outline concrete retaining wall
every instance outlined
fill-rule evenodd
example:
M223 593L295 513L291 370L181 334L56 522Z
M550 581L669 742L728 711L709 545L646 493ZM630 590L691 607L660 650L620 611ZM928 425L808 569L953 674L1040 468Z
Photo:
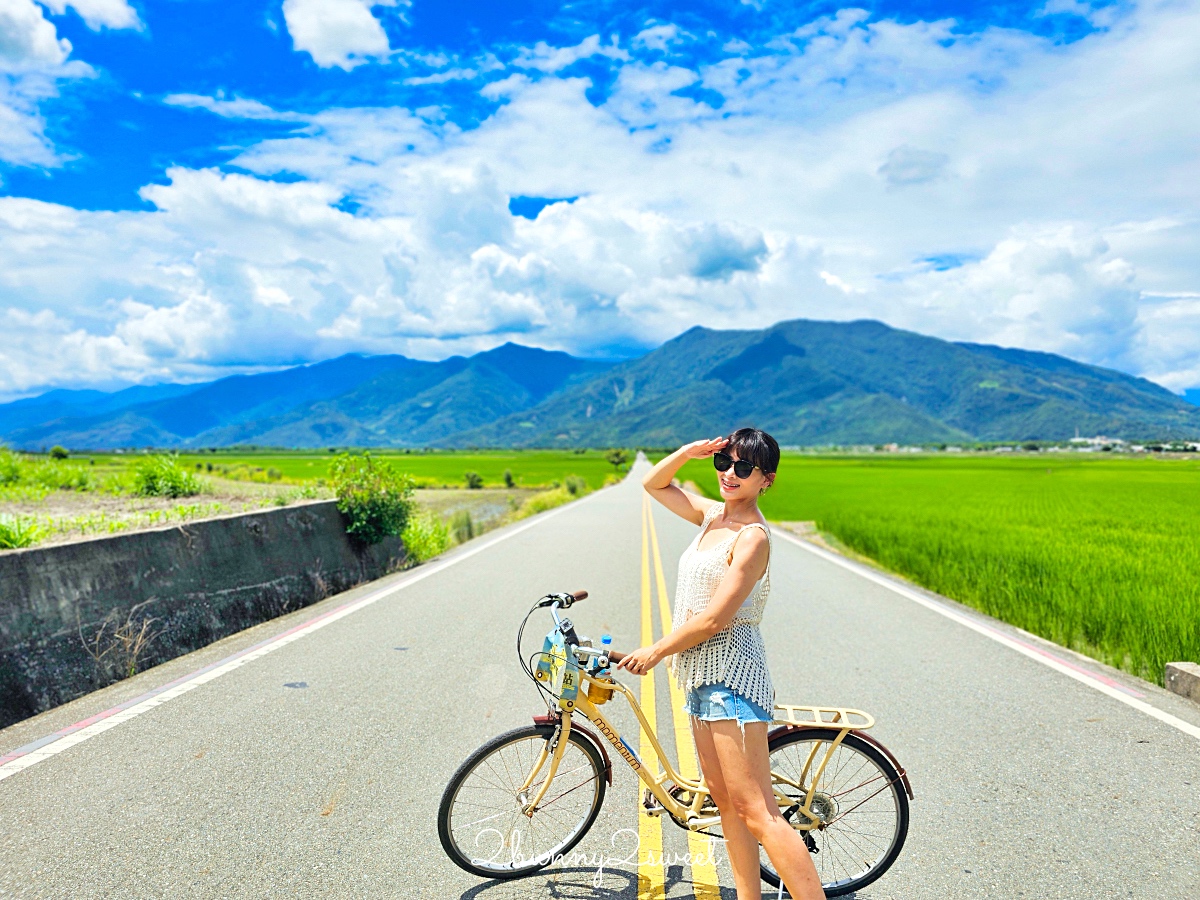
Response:
M307 504L50 547L0 553L0 728L144 669L397 568L405 554L398 537L365 549L351 542L333 500Z
M1200 664L1185 662L1166 663L1164 682L1167 689L1200 704Z

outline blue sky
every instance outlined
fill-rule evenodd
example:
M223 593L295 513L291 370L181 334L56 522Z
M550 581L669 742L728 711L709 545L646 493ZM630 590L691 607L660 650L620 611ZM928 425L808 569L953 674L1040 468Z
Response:
M294 52L280 1L172 0L135 6L141 28L92 30L75 10L51 17L60 37L71 41L75 56L98 70L95 78L75 85L42 104L47 137L67 160L54 167L10 167L6 172L6 193L89 209L152 209L137 193L147 182L162 181L169 166L222 166L230 161L232 149L288 132L290 124L208 117L162 102L173 94L246 96L276 108L314 114L328 108L385 105L414 109L437 104L458 127L472 128L495 112L500 102L479 96L479 80L425 85L406 84L407 79L446 70L433 56L467 60L491 53L511 59L536 42L571 46L597 33L627 44L651 22L676 24L699 37L678 50L678 61L697 68L728 56L721 46L734 39L760 44L839 9L837 3L755 6L740 3L568 4L537 2L431 3L375 8L375 14L391 46L406 53L387 64L357 64L348 72L338 65L322 67L308 54ZM1001 24L1063 41L1075 40L1095 29L1080 15L1038 15L1044 3L1011 5L997 9L966 2L882 3L871 8L877 17L909 22L954 17L959 32ZM600 104L611 93L616 68L605 57L582 60L559 74L584 75L595 82L590 99Z
M874 318L939 336L1042 349L1148 376L1180 392L1200 386L1199 126L1187 114L1200 87L1200 10L1195 3L1103 4L1055 0L1027 4L714 2L675 4L318 0L0 0L0 391L10 397L51 387L201 379L361 350L435 358L515 341L599 357L634 354L692 326L758 328L784 318Z

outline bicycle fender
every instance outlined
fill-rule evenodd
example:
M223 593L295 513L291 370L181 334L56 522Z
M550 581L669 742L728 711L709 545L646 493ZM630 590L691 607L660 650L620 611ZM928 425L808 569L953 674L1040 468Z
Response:
M610 787L613 782L612 766L610 758L604 745L595 733L586 727L572 721L571 726L571 731L578 731L600 751L604 764L607 783ZM535 726L557 726L560 720L559 716L548 714L532 716Z
M914 800L915 796L906 770L891 751L877 739L864 731L851 729L847 732L854 735L879 750L892 764L899 775L909 800ZM807 729L794 726L785 725L771 730L768 734L768 742L781 735L794 731L802 731ZM837 730L837 726L824 726Z

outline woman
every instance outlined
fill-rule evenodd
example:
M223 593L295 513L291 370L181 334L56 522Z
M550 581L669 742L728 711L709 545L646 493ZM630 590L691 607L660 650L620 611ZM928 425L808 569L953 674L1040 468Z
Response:
M757 500L773 484L780 454L777 442L762 430L742 428L727 437L693 442L661 460L642 481L646 491L670 510L701 528L680 559L672 631L655 644L627 654L619 666L643 676L661 661L674 655L673 671L684 692L703 775L718 808L739 900L760 900L759 847L761 843L792 897L801 900L824 898L820 880L802 838L781 815L771 788L767 733L775 698L758 626L769 590L770 536ZM672 483L674 475L690 459L714 458L723 503L682 491Z

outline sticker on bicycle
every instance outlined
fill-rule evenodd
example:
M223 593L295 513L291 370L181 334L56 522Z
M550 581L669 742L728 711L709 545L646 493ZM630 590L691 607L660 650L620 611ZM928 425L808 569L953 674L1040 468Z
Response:
M552 692L564 700L573 700L577 697L579 685L578 667L569 660L568 649L562 634L557 634L552 638L548 637L545 643L538 664L538 678L546 683Z

